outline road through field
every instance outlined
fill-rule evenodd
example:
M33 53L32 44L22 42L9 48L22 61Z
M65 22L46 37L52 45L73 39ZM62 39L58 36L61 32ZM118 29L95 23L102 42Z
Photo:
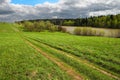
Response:
M71 66L69 66L63 62L58 59L53 57L50 55L49 55L45 52L44 52L39 48L27 40L24 39L26 43L35 49L39 52L44 56L50 60L58 65L62 70L66 71L66 73L73 77L74 80L83 80L83 78L84 77L80 76L81 75L76 72L71 68L69 67ZM67 66L66 67L66 65L67 65Z
M86 60L81 59L75 56L70 54L71 53L67 53L63 51L59 50L49 46L42 43L39 44L43 44L41 45L46 46L53 50L58 52L58 53L66 55L66 56L76 60L77 61L83 64L85 64L90 67L99 71L104 74L119 80L120 78L119 78L116 76L106 71L96 67L94 65L90 64L91 63Z
M106 71L95 66L86 60L81 59L75 56L70 54L70 53L65 52L54 48L42 43L39 43L46 47L48 47L53 50L59 52L57 53L63 54L70 58L75 59L75 60L84 64L90 67L99 71L104 74L114 78L118 80L120 80L120 78Z
M91 68L96 70L106 75L115 79L119 80L120 78L108 72L103 69L97 67L92 64L86 60L81 59L75 56L61 50L59 50L48 45L40 42L38 43L42 45L40 46L43 46L47 48L49 48L53 51L55 51L60 54L62 54L66 56L66 59L68 57L75 60L77 62L79 62L88 66L91 67Z

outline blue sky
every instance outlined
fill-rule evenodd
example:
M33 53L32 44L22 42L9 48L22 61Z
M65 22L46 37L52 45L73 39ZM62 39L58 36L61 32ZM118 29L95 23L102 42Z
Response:
M17 4L21 4L30 5L41 4L45 2L49 2L54 3L58 1L59 0L12 0L11 3Z

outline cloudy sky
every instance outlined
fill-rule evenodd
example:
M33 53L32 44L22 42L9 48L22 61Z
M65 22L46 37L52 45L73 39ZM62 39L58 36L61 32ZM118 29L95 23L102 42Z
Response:
M0 21L11 22L23 20L34 19L52 18L73 18L86 17L102 15L115 14L119 14L120 12L120 0L0 0Z

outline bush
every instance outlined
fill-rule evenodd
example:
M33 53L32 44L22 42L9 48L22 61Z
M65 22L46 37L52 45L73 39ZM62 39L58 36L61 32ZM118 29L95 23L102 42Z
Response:
M97 31L93 29L88 27L82 28L79 27L74 29L74 34L78 35L89 36L104 36L105 32L102 30L97 32Z
M87 34L88 36L92 36L92 28L87 28Z
M29 22L30 21L25 21L23 24L25 32L26 31L33 31L34 27L33 23Z
M119 38L120 36L120 31L118 30L111 30L108 37L112 37Z
M104 36L105 34L106 33L102 30L100 31L98 36Z
M50 22L48 21L44 22L46 21L33 22L33 23L29 21L25 21L23 22L24 30L27 31L31 31L40 32L46 30L53 32L54 31L58 31L58 30L57 26L56 26Z
M92 30L91 33L92 36L95 36L97 32L96 30Z
M58 26L58 31L62 31L62 26Z
M49 21L46 21L45 24L46 28L45 26L45 30L52 31L50 32L58 31L58 30L57 26L56 26Z
M82 29L80 28L75 28L74 30L74 34L79 35L81 35L82 31Z
M69 21L65 20L63 23L64 26L73 26L75 22L71 20L67 20Z
M91 28L85 27L86 28L82 28L82 35L89 36L91 36L92 30Z
M53 32L58 31L58 30L57 26L53 25L54 26L49 27L49 31Z
M42 31L46 30L45 29L45 25L46 27L45 22L41 21L40 22L36 22L38 23L38 27L37 28L39 32Z
M61 31L65 33L67 32L67 29L62 27Z
M115 32L115 36L116 38L120 38L120 30L116 30Z
M75 28L74 33L74 34L78 35L91 36L92 34L92 29L90 28L82 28L78 27L80 28Z
M54 24L53 24L49 21L47 21L45 22L46 30L50 30L53 25L54 27Z

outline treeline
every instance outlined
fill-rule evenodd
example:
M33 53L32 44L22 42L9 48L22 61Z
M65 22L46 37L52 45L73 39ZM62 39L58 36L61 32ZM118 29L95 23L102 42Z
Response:
M56 26L52 23L49 21L40 21L38 22L34 21L36 22L25 21L22 23L24 31L28 31L39 32L46 30L53 32L53 31L57 31L58 30Z
M33 21L35 22L27 21L21 21L23 22L19 22L17 23L23 26L22 28L24 31L33 32L38 32L47 31L45 30L52 32L59 31L66 32L66 29L61 27L59 27L56 25L55 25L49 21Z
M55 25L64 26L89 26L99 28L109 28L116 29L120 29L120 14L116 15L112 15L104 16L93 17L85 18L69 19L45 19L31 20L29 21L31 22L38 21L36 22L43 21L49 21Z
M99 28L107 28L120 29L120 14L118 15L114 15L102 16L94 17L86 18L78 19L68 20L64 20L62 25L65 26L89 26Z

